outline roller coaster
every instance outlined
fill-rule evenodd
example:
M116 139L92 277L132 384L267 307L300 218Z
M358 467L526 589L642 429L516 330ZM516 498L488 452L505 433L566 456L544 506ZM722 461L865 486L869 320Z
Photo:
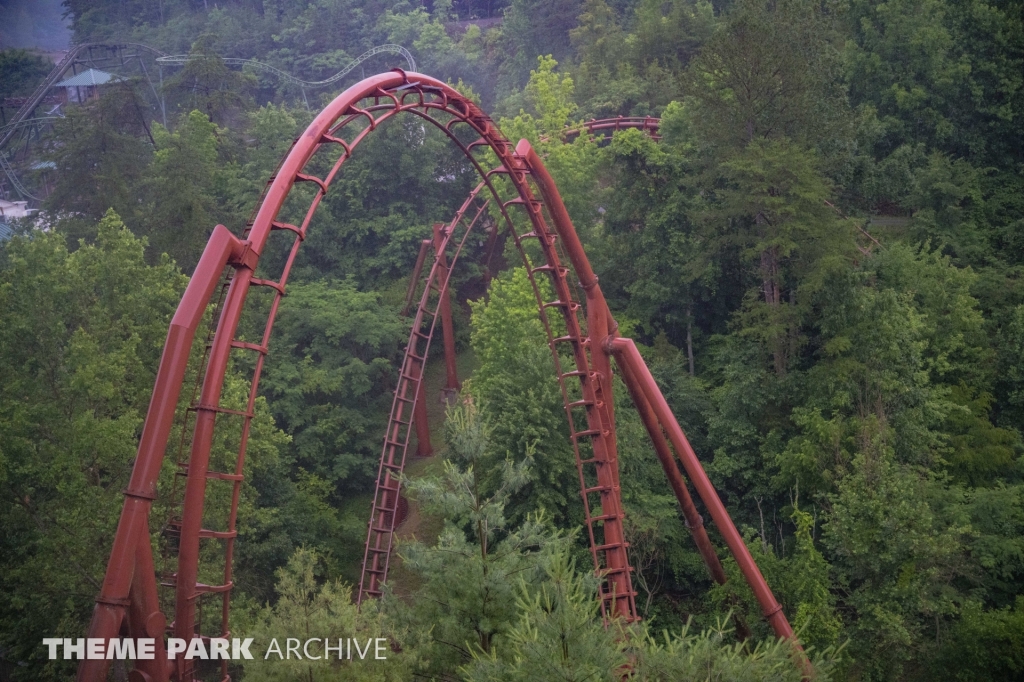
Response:
M409 294L410 305L420 290L385 432L363 555L362 574L356 599L361 604L380 595L385 587L401 503L401 479L414 431L425 428L424 371L439 318L449 361L453 358L449 295L452 271L476 227L489 223L512 241L527 271L551 352L569 426L591 556L601 582L600 601L605 619L638 620L621 499L612 375L617 372L627 388L711 577L722 584L727 578L689 490L688 482L702 501L777 637L793 639L792 629L633 341L621 336L553 179L536 150L524 139L513 145L478 106L448 85L426 75L397 69L367 78L345 90L320 113L297 140L265 188L257 208L240 237L217 225L171 322L111 554L87 636L94 638L155 638L155 658L136 661L131 680L190 682L212 672L179 655L168 658L164 636L190 640L228 637L237 512L260 376L270 349L273 326L294 263L319 206L344 166L367 136L394 116L412 116L439 129L476 169L481 180L449 223L435 225L433 237L421 250ZM216 322L203 360L202 378L179 426L189 451L177 464L177 478L184 481L179 513L169 526L176 541L176 569L158 576L153 555L151 513L195 338L207 307L216 297ZM226 404L222 391L229 365L236 353L250 356L252 371L245 405ZM657 133L657 119L594 121L583 129L593 134L628 126ZM77 674L81 682L106 680L109 660L82 660ZM211 454L215 433L233 434L238 448L226 459ZM263 318L262 332L250 339L239 324L246 312ZM271 252L286 254L280 272L266 272L261 260ZM223 486L216 499L230 499L226 510L209 505L214 486ZM219 679L230 680L226 661L220 664ZM458 379L449 371L447 388L454 389ZM798 663L809 677L810 665L804 657ZM200 576L218 576L214 583L200 582ZM430 250L434 261L421 273ZM173 597L161 602L161 587Z
M415 59L410 52L400 45L390 44L384 44L370 49L357 57L335 74L326 79L318 81L305 81L268 64L251 59L229 58L219 58L226 64L253 68L273 74L283 81L296 85L303 89L308 88L312 89L326 87L339 81L361 64L373 56L384 53L398 54L406 61L411 71L415 71L416 67ZM182 65L192 61L209 58L201 55L177 55L169 56L165 55L157 58L157 63L164 64Z
M24 198L38 201L21 180L7 155L17 135L23 133L22 148L39 139L42 131L60 116L34 116L50 91L69 71L74 72L81 66L125 69L137 64L140 75L145 79L157 102L166 126L166 110L161 92L163 81L162 66L179 67L198 60L216 58L229 65L263 71L283 82L299 87L305 103L307 89L323 88L337 83L366 61L380 54L396 54L406 62L410 71L415 71L416 65L413 55L401 45L387 44L373 47L353 59L335 74L321 81L305 81L269 64L254 60L206 55L169 55L155 48L140 43L87 43L72 47L47 76L24 101L8 123L0 127L0 168L15 191ZM143 58L144 53L153 58L157 68L157 82L152 77Z

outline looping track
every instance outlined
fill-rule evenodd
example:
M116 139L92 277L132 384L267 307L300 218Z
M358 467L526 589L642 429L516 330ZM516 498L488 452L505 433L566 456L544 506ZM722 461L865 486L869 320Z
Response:
M197 674L192 660L167 659L163 637L166 619L160 608L150 533L150 513L196 330L226 268L228 279L207 356L201 390L187 412L186 427L192 423L191 452L178 466L185 481L180 518L172 523L177 539L177 570L164 576L163 585L174 592L174 619L165 632L180 639L228 636L236 515L260 375L269 348L273 325L295 258L335 177L360 143L382 123L400 114L414 115L437 127L462 151L481 176L481 184L452 221L438 233L437 252L415 314L384 443L358 599L379 595L387 571L400 489L397 475L404 465L432 333L445 298L451 270L488 201L499 214L526 267L553 356L570 427L594 565L602 579L601 600L606 618L637 619L622 520L612 387L612 356L631 392L686 517L698 519L670 446L721 532L778 636L792 637L792 630L632 342L621 337L550 174L527 140L513 146L480 108L444 83L424 75L396 70L366 79L343 92L308 126L267 186L256 214L240 239L220 225L215 230L172 321L105 578L89 629L89 638L152 637L158 642L154 661L136 661L136 671L147 680L194 680ZM245 404L227 404L223 391L228 366L243 354L250 357L252 372ZM264 315L259 338L246 338L242 321L249 295L266 297L265 306L249 305L248 315ZM721 567L701 523L690 527L714 577ZM84 660L79 669L78 680L105 680L107 660ZM259 261L272 248L287 249L282 271L266 274ZM215 619L201 616L203 599L219 602ZM234 438L234 455L224 455L224 438ZM216 584L200 583L200 576L221 575ZM537 274L547 276L551 289L540 286ZM541 296L546 289L555 292L552 301Z

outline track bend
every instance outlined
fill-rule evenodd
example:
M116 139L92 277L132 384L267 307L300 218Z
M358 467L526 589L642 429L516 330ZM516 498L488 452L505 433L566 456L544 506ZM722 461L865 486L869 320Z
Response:
M423 294L413 317L412 330L405 350L392 408L386 430L365 546L358 601L379 596L388 573L395 529L401 521L398 506L401 498L399 476L404 470L413 422L422 411L418 403L425 395L419 388L434 332L439 302L448 296L448 280L467 238L492 202L485 194L487 184L482 182L473 189L452 220L442 228L443 242L435 252L433 266L418 284L421 260L414 269L409 292L410 297L422 286ZM563 138L570 141L582 134L590 136L603 135L626 129L639 129L656 138L660 120L653 117L618 117L588 121L567 128ZM595 538L594 526L603 519L592 520L588 498L584 495L590 537ZM571 391L561 386L567 412L571 416L569 395ZM574 448L578 453L580 435L574 430ZM577 457L581 477L585 476L583 460ZM455 245L454 251L448 255L449 246Z
M371 48L357 57L335 74L326 79L318 81L306 81L293 76L282 70L265 63L254 60L237 58L219 58L226 64L242 66L248 66L265 71L302 88L319 88L331 85L342 79L362 63L376 55L384 53L400 54L407 63L410 71L415 71L416 67L415 59L409 51L402 46L394 44L385 44ZM208 58L201 55L167 55L159 57L156 61L161 64L183 65L191 61Z
M172 320L105 576L87 636L102 639L147 637L156 640L153 660L137 660L133 675L156 682L197 680L195 662L166 652L164 634L184 640L230 636L229 613L238 505L258 387L276 317L293 266L319 206L342 167L362 141L383 123L400 114L416 116L438 128L461 150L482 178L478 196L440 233L438 252L455 262L482 206L483 191L505 224L529 276L554 362L569 424L594 566L600 577L602 612L609 618L637 619L623 529L610 364L613 352L631 363L631 374L653 408L652 428L664 428L779 637L792 637L792 631L728 515L639 356L619 347L616 325L552 179L539 156L525 139L514 147L477 105L438 79L397 69L365 79L344 91L319 114L297 140L262 194L259 206L240 238L217 225ZM177 527L177 568L162 584L173 592L173 618L169 626L158 595L150 529L151 510L194 339L208 304L224 275L228 274L196 401L188 406L182 441L190 423L189 455L180 468L185 481L181 517ZM436 257L415 318L395 399L378 479L381 501L369 526L383 529L365 549L385 569L399 488L393 472L404 460L430 337L452 270ZM227 371L238 353L250 358L235 365L251 368L248 396L243 404L226 404L222 394ZM78 669L79 682L105 681L110 661L86 658ZM267 250L284 248L282 270L268 273L260 261ZM265 323L254 339L239 333L244 312ZM382 573L364 573L359 598L379 590ZM215 435L238 444L233 453L213 449ZM270 296L265 305L247 306L249 297ZM551 288L541 287L537 274L547 275ZM228 680L227 660L222 662L221 679ZM227 486L209 497L207 487ZM553 290L552 301L541 295Z

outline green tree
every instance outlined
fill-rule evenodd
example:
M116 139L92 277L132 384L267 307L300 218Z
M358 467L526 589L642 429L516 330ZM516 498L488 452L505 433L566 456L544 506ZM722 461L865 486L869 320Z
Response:
M228 183L224 198L230 216L246 215L253 210L267 181L275 172L300 131L309 114L285 105L268 104L247 114L244 127L244 141L225 155L231 157L232 164L223 169ZM280 271L280 265L275 261L273 271ZM220 138L221 143L230 145L230 141ZM217 136L223 135L225 131L218 129Z
M169 254L186 272L190 272L198 262L209 236L217 224L229 220L219 206L218 198L225 193L226 176L219 163L218 152L218 128L201 112L193 111L182 118L177 129L172 132L157 124L152 128L157 149L145 178L146 193L149 215L144 224L144 233L149 237L152 259L163 253Z
M254 83L252 77L229 69L214 49L214 35L204 34L197 39L189 53L190 60L164 84L164 89L179 100L185 111L201 110L210 121L224 124L233 113L249 104L249 91Z
M965 569L961 548L971 526L950 521L927 501L935 484L908 468L897 465L886 455L858 455L851 464L852 472L838 487L825 528L824 541L834 555L833 569L844 596L840 608L851 609L855 615L849 631L851 636L850 653L860 674L871 679L901 679L906 664L925 657L941 623L956 614L958 597L952 583Z
M744 260L753 264L759 285L747 293L741 333L755 337L770 350L776 375L783 376L797 350L801 313L801 289L812 291L821 270L843 256L853 243L851 223L839 218L828 205L829 187L817 169L814 156L787 141L752 141L743 151L722 163L721 179L723 183L709 207L708 219L717 229L719 240L739 245Z
M314 682L342 681L381 682L408 679L407 661L413 654L406 652L396 653L388 643L382 652L377 650L378 638L391 639L387 627L369 606L361 612L351 600L351 587L343 583L317 580L319 557L315 551L303 547L296 550L285 567L277 570L277 599L273 606L267 605L254 615L254 623L246 632L269 651L273 640L277 641L281 656L271 653L244 661L245 679L260 682L303 680ZM297 656L285 653L289 638L297 638L304 643L313 638L319 640ZM353 654L350 639L359 642L359 648ZM339 641L347 648L338 654ZM366 655L365 660L358 656L361 649ZM378 660L378 654L387 660Z
M152 157L152 145L147 132L147 122L142 113L145 107L140 94L130 82L107 85L104 94L98 101L79 107L70 108L62 119L55 123L48 155L56 166L57 183L53 191L45 200L44 207L75 242L80 237L95 238L95 225L111 206L134 226L139 213L139 179L143 177Z
M0 51L0 98L29 95L48 74L51 67L46 60L23 49L7 49Z
M716 21L712 3L689 0L666 2L643 1L636 3L631 16L621 16L612 5L601 0L590 0L584 3L577 27L570 31L571 40L579 55L578 79L580 107L589 115L599 118L617 115L655 115L673 100L684 94L680 75L713 33Z
M569 55L570 49L569 33L575 26L581 4L580 0L557 0L553 2L541 2L537 0L512 0L505 13L502 29L502 46L508 55L500 66L499 93L506 94L525 85L528 80L531 66L538 55L551 54L556 61L564 62Z
M929 147L985 164L992 163L1004 166L1020 158L1020 140L1007 126L1022 106L1021 48L1024 43L1024 24L1019 7L1011 3L975 1L950 3L944 0L900 0L895 3L879 3L867 0L849 2L846 65L852 102L872 105L883 123L883 134L879 141L883 156L903 143L925 142Z
M398 550L404 565L417 573L423 582L414 594L412 607L404 608L391 596L384 607L409 634L410 642L423 658L421 674L442 675L470 661L475 653L489 654L509 631L515 610L517 579L532 584L541 578L542 557L566 539L560 532L552 531L544 514L530 515L520 525L513 525L504 513L512 495L528 482L530 458L517 462L492 455L487 426L471 402L449 408L446 429L447 454L443 474L406 481L406 488L426 511L445 518L445 526L435 546L429 547L419 542L401 543ZM487 488L484 481L488 468L498 471L498 487Z
M826 10L824 5L806 0L786 0L767 4L758 0L739 0L725 14L723 24L708 41L689 67L686 78L687 101L692 104L694 120L702 134L704 143L726 149L740 147L758 139L786 138L812 146L826 141L840 130L845 117L845 98L840 80L839 37L834 24L834 15Z
M271 355L261 386L266 391L278 423L293 437L293 465L318 476L337 491L361 489L375 476L382 432L391 400L390 393L394 375L391 365L407 335L407 326L393 310L383 305L378 294L358 292L350 281L320 281L290 285L277 322Z
M587 246L595 265L602 274L602 287L617 312L636 321L637 331L650 341L662 333L667 343L686 348L688 362L694 359L694 337L701 332L698 320L707 329L728 314L731 299L738 297L735 290L744 283L731 252L716 251L699 229L697 203L700 197L694 178L699 169L688 137L689 129L684 108L674 101L667 106L660 125L664 139L661 144L636 130L615 134L604 160L611 168L617 191L607 196L606 210Z
M961 618L954 630L950 641L941 651L934 663L933 674L946 675L953 671L952 679L984 682L1013 679L1020 676L1024 669L1024 640L1021 635L1024 631L1024 598L1019 598L1014 606L996 610L985 611L978 602L968 602L964 607Z
M760 642L750 650L749 645L728 643L729 630L721 622L714 627L706 629L698 634L690 634L688 625L678 634L665 632L662 640L646 634L637 656L636 675L639 679L655 681L721 679L726 680L777 681L805 679L790 641L782 640ZM826 651L819 654L811 653L815 679L830 680L836 663L833 651Z
M1009 428L1024 423L1024 305L1019 305L1012 309L1009 323L1000 330L999 339L999 378L997 384L998 393L1002 407L1002 418L1000 422Z
M513 495L507 512L511 518L520 521L530 513L542 509L553 516L556 526L570 526L582 522L578 501L578 482L561 395L545 333L537 314L537 305L525 269L518 268L492 282L489 300L473 304L472 345L480 364L472 379L472 393L488 423L491 447L499 454L509 453L519 460L528 452L532 453L530 482Z
M666 631L656 639L643 624L624 628L618 622L605 626L600 622L596 582L592 576L580 574L566 553L560 552L548 559L545 569L546 578L538 587L524 591L518 602L518 621L506 637L502 647L488 655L478 654L472 664L463 668L465 679L471 682L538 679L566 681L632 679L658 681L719 679L768 681L799 680L803 676L790 643L784 640L759 643L752 647L728 642L729 631L722 624L691 635L689 623L677 633ZM814 656L815 679L829 680L835 664L834 651Z
M518 620L508 633L502 646L486 651L474 652L474 661L462 669L466 682L483 682L545 680L576 682L619 679L627 662L626 641L616 627L607 628L601 623L597 579L593 576L579 573L568 552L562 550L545 559L544 581L532 589L521 581L517 608Z
M815 656L837 659L843 644L844 624L836 607L837 601L832 577L833 569L814 539L817 522L815 516L794 506L791 510L791 519L796 529L793 535L791 549L786 545L777 550L762 534L759 538L752 532L748 547L804 646L808 646ZM710 591L709 598L720 614L730 608L746 623L751 624L756 635L771 640L770 632L760 615L760 607L732 558L724 562L729 581L724 585L716 585Z
M106 567L111 542L124 499L122 493L130 475L169 320L188 280L167 258L152 267L144 260L144 242L134 237L112 210L95 227L96 244L82 244L70 254L62 234L38 232L5 245L6 258L0 274L0 407L0 491L0 524L6 529L0 542L0 584L8 597L0 607L0 637L8 660L26 662L16 670L17 680L55 679L69 673L70 661L46 661L38 645L43 636L79 637L85 631ZM261 399L258 404L250 438L250 472L273 461L283 443ZM231 430L219 429L212 457L215 466L223 465ZM238 520L241 529L251 520L253 489L244 485ZM225 388L225 404L245 398L239 380L231 375ZM211 513L222 512L231 494L211 490L208 503ZM154 531L167 511L167 500L161 498L153 510ZM165 492L176 468L169 457L160 489Z

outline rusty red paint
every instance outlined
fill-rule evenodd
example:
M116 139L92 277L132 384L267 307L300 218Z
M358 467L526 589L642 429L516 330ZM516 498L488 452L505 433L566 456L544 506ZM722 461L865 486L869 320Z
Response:
M197 603L205 593L220 599L220 623L213 637L228 634L235 516L243 474L247 439L261 372L276 315L293 264L312 217L341 167L361 141L383 121L402 112L419 116L440 128L474 165L484 180L453 222L434 236L435 258L415 316L386 432L365 553L358 600L379 594L388 565L395 526L401 512L400 481L417 404L423 405L422 372L451 272L470 230L488 207L477 195L486 188L527 266L558 373L577 462L593 561L603 580L602 607L606 617L637 618L622 520L612 389L610 356L632 363L632 390L642 391L763 606L778 636L792 637L792 632L652 379L627 340L617 339L617 329L555 186L541 160L524 140L515 149L477 106L444 83L424 75L396 70L363 80L342 93L318 115L295 144L268 187L253 222L240 240L218 225L171 324L119 526L89 632L89 637L157 637L161 647L165 618L159 609L148 518L195 331L223 270L230 263L232 278L224 299L205 370L196 416L183 503L177 570L167 584L175 590L174 636L186 639L202 635L196 617ZM245 410L230 410L219 403L231 352L240 350L259 353ZM242 436L232 472L209 471L210 449L218 419L242 418ZM248 343L234 338L251 287L264 287L274 297L260 343ZM272 230L286 230L295 237L277 281L252 277ZM202 529L207 484L232 484L232 504L225 532ZM193 680L196 672L190 660L167 661L160 650L154 662L139 661L138 673L155 682ZM223 584L199 585L200 544L203 539L224 542ZM295 224L278 222L281 209L297 181L312 186L315 194L303 219ZM324 178L305 170L315 152L326 146L337 151L337 160ZM636 127L655 133L656 118L633 121L591 122L590 132ZM78 678L81 682L104 680L108 662L88 659L80 664ZM527 239L538 239L545 263L530 264L521 245ZM532 231L518 235L508 211L515 206L524 211ZM539 273L547 274L558 299L544 302L534 277ZM473 150L489 149L500 166L486 172ZM567 333L555 338L546 311L556 310ZM583 286L585 302L574 300L569 264ZM503 176L515 196L510 201L496 186L495 178ZM452 129L465 126L478 140L468 145ZM562 371L559 349L567 350L576 369Z

